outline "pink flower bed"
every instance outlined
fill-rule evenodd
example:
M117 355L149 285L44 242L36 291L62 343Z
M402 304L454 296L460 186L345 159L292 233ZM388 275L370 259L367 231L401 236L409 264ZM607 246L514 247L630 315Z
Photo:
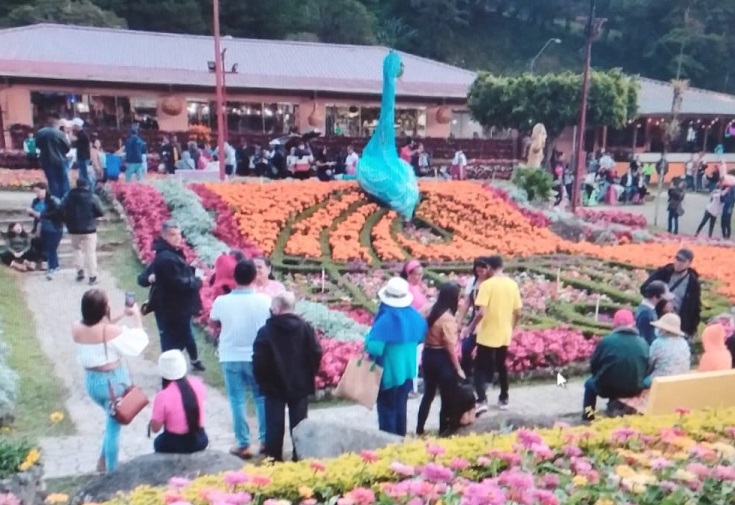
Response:
M517 330L514 335L509 348L508 362L510 371L519 372L540 369L558 368L574 362L585 361L590 357L598 341L597 338L586 339L579 331L567 328L558 328L554 329L534 330Z
M322 347L323 355L316 381L316 385L317 389L336 386L343 374L349 359L362 353L364 347L363 342L341 342L327 337L319 332L319 341Z
M370 326L373 324L374 316L370 311L360 307L355 307L348 305L334 304L329 307L334 310L338 310L346 314L358 323Z
M645 228L648 224L647 220L644 216L623 211L613 210L600 210L581 208L577 210L577 214L586 221L594 223L609 223L618 224L634 228Z
M240 233L237 223L231 208L215 193L208 189L203 184L193 184L188 187L198 195L202 205L206 210L215 214L216 227L213 234L221 241L236 249L242 250L246 257L252 258L262 256L262 253L254 243Z

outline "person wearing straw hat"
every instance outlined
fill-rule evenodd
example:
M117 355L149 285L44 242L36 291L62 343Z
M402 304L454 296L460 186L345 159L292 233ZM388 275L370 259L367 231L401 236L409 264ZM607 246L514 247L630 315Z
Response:
M189 454L205 450L208 445L208 438L204 428L204 411L206 392L203 382L195 377L187 378L187 362L181 350L169 350L161 354L158 364L160 374L165 384L164 389L158 392L154 399L151 419L149 427L150 432L156 433L164 429L154 440L154 449L156 453Z
M690 372L691 360L691 353L689 345L681 328L681 319L677 314L669 313L651 324L657 329L656 338L651 345L649 359L650 371L649 375L644 381L645 387L649 387L654 377L658 377L684 374Z
M413 380L416 376L418 344L424 341L428 328L427 323L423 316L412 306L413 296L410 292L408 282L400 277L392 277L378 293L380 303L372 327L366 336L365 349L371 357L383 370L377 403L379 430L405 437L407 430L407 403Z

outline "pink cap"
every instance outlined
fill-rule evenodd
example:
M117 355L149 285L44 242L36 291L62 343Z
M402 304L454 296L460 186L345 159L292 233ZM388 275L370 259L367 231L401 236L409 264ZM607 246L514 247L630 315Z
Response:
M409 275L412 271L421 266L421 264L418 260L414 259L406 263L405 267L404 268L404 272Z
M622 309L615 312L613 319L613 326L618 327L633 326L635 322L634 316L631 310L626 309Z

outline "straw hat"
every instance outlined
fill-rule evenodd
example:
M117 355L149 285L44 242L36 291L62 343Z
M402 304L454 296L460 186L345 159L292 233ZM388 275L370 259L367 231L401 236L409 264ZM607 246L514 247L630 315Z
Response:
M409 291L409 285L407 281L400 277L392 277L387 283L378 293L379 300L389 306L397 308L404 308L410 306L413 301L413 296Z
M669 313L664 315L657 321L651 323L651 325L669 334L680 336L684 336L684 333L681 329L681 322L680 318L677 314Z
M162 378L169 381L176 381L186 376L187 370L187 365L186 360L183 354L180 350L168 350L170 351L163 352L159 358L159 371Z

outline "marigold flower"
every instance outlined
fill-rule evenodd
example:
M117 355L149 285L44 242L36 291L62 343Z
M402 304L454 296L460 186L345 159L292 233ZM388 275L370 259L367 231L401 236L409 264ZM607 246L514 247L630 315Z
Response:
M65 417L63 412L59 411L56 411L50 414L50 420L53 424L57 424L63 421Z

